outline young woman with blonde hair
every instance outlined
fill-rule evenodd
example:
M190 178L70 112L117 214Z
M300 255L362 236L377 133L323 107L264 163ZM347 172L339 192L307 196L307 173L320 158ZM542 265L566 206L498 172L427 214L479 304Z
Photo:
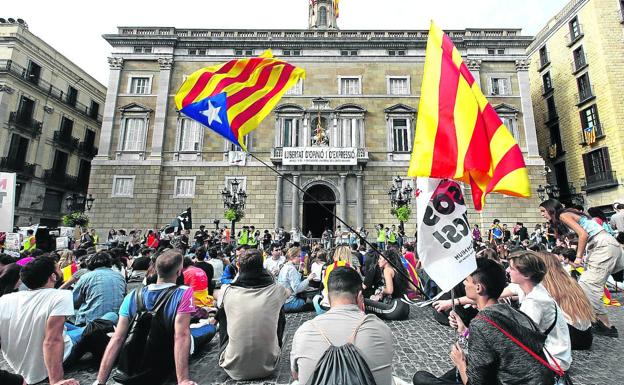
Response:
M595 316L591 305L580 285L566 272L555 254L544 252L536 253L545 263L547 271L541 283L556 302L564 313L564 317L567 323L570 335L572 350L586 350L590 349L593 339L592 324L595 320Z

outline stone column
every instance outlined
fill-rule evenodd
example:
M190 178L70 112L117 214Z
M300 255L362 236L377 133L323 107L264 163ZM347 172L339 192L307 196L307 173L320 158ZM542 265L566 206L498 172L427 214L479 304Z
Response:
M476 82L479 86L481 89L480 72L481 60L479 59L468 59L466 63L469 70Z
M539 157L539 153L536 130L530 90L529 67L529 62L526 60L517 60L515 63L516 67L520 94L524 129L526 141L527 152L529 157Z
M303 147L305 147L309 146L311 134L310 131L310 126L308 118L304 117L302 118L303 130L303 137L301 142Z
M342 147L349 147L350 145L350 137L351 133L350 126L351 120L348 118L346 118L341 120Z
M342 220L346 222L347 220L346 216L347 212L347 208L346 185L346 181L347 175L345 174L340 174L339 188L340 200L339 215Z
M173 63L173 58L169 57L157 58L160 68L158 86L158 91L156 104L154 128L152 139L152 150L150 157L159 159L162 157L167 111L167 106L170 80L171 76L171 71Z
M364 226L364 207L363 202L364 204L363 183L363 176L359 174L356 177L356 182L357 203L356 201L357 207L356 209L357 213L357 223L358 229Z
M100 138L98 148L98 153L96 158L105 160L109 158L110 154L113 130L117 101L117 97L119 93L120 74L123 67L123 58L115 57L109 57L108 61L110 68L109 80L103 114L103 119L100 132Z
M293 182L294 184L292 192L292 215L291 219L292 225L291 223L292 229L299 226L299 190L295 186L299 186L299 175L293 175Z
M278 228L282 226L282 218L283 196L283 177L278 175L277 180L276 193L275 216L275 228Z
M331 147L337 147L338 139L339 137L338 132L339 134L338 123L338 119L335 117L331 118L330 117L332 124L332 136L333 140L330 144ZM330 123L328 119L328 127Z

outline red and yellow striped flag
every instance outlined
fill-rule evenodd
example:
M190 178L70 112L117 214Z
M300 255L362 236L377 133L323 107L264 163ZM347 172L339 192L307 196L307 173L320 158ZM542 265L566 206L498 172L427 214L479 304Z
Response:
M461 55L447 35L432 22L429 33L414 144L409 167L408 176L415 177L450 178L470 184L475 209L481 211L484 205L486 194L493 192L522 197L530 197L530 188L526 166L520 148L485 97L462 59Z

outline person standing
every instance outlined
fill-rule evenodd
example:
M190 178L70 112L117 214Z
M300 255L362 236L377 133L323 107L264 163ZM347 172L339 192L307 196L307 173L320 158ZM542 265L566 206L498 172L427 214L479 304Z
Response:
M616 202L613 206L616 213L611 217L610 224L612 228L619 232L624 232L624 204L622 203Z
M385 231L384 226L381 222L376 226L377 232L377 245L380 251L381 251L385 250L386 238L387 238L386 229Z

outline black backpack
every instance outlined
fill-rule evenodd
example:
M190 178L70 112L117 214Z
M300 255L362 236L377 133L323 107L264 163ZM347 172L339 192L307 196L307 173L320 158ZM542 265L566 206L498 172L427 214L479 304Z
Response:
M133 385L159 383L165 380L175 368L173 353L174 349L173 326L173 320L167 320L164 309L178 287L174 286L165 290L159 297L151 311L147 310L144 303L141 288L137 288L134 293L137 306L137 311L130 323L129 331L120 354L117 367L117 373L113 376L114 380L122 384Z
M364 316L354 330L347 343L341 346L334 346L326 335L314 321L311 322L330 346L316 364L313 374L308 380L307 385L375 385L376 383L373 375L368 365L357 348L353 345L356 335L366 316Z

